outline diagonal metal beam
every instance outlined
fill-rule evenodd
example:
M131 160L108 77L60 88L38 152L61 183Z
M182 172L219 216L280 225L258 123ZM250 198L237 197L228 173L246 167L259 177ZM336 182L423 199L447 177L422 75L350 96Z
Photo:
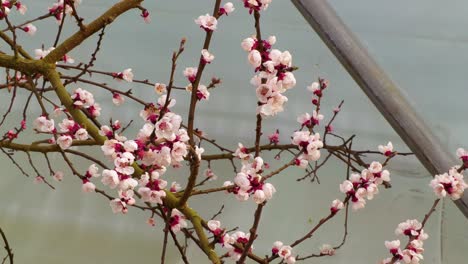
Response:
M400 90L392 81L383 70L372 58L357 38L338 16L326 0L291 0L296 7L360 87L403 140L417 157L427 170L433 175L442 173L460 162L442 146L439 140L432 134L431 130L411 106ZM464 215L468 219L468 192L465 192L464 197L454 202Z

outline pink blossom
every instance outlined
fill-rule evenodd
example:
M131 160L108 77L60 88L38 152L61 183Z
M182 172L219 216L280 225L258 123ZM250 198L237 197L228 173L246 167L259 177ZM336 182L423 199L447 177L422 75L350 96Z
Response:
M142 196L142 200L146 202L161 204L162 204L162 198L166 197L166 193L162 190L151 190L150 188L146 187L142 187L138 189L138 193Z
M27 11L27 6L18 1L15 4L15 5L17 9L21 15L25 15L25 14Z
M128 140L124 142L123 146L126 152L133 152L137 150L138 148L138 144L133 140Z
M120 200L122 199L116 198L112 200L111 199L110 204L111 208L114 214L119 213L121 212L125 214L128 210L125 203Z
M77 130L74 136L75 136L76 139L80 140L84 140L88 139L88 133L86 129L82 128L81 128Z
M159 106L164 106L164 105L166 101L167 95L165 94L163 95L162 95L158 98L158 102L157 102ZM169 98L169 103L167 107L167 108L171 108L176 105L176 100L173 98ZM173 112L172 114L174 115Z
M105 185L112 189L116 188L119 184L120 182L119 177L117 172L113 170L110 170L104 169L102 173L102 177L101 182Z
M284 245L281 247L280 248L278 254L281 258L286 259L292 255L292 248L290 246Z
M331 256L335 254L335 250L331 245L327 244L323 244L320 248L320 254L324 255L328 255Z
M39 175L34 178L34 183L38 184L40 183L44 183L44 177Z
M59 124L60 132L65 133L75 133L79 128L79 126L74 120L66 118L67 119L63 119L61 123Z
M390 253L393 255L401 254L400 245L400 240L396 240L392 241L385 241L385 246L388 250L389 248Z
M249 160L252 156L253 155L249 154L247 148L244 147L242 143L238 143L238 147L233 155L233 156L237 157L242 160Z
M193 83L195 81L198 69L194 67L187 67L184 71L183 73L186 78L188 78L189 82Z
M62 61L65 63L67 63L71 64L75 62L75 60L70 56L66 54L62 57Z
M266 200L270 200L272 197L275 192L276 194L276 190L274 186L270 183L265 183L262 188L263 191L265 195L266 199Z
M125 152L123 153L119 153L115 159L114 160L114 165L116 166L115 170L120 173L127 175L130 175L134 173L134 169L131 165L133 164L135 158L133 154L129 152Z
M323 121L324 116L321 114L320 114L315 110L313 110L312 119L312 123L315 125L319 125L319 123L322 119Z
M134 75L131 68L127 68L121 72L115 73L112 75L119 80L124 80L130 83L133 81Z
M214 233L215 235L219 235L222 234L223 230L221 228L221 222L216 220L209 220L207 223L207 225L210 231Z
M430 185L433 189L435 194L440 198L447 196L449 196L452 200L456 200L461 198L464 192L464 190L468 188L468 184L464 180L463 174L457 172L457 168L453 168L449 170L449 173L440 174L435 176L433 180L431 180Z
M208 32L210 31L214 31L216 29L217 25L217 19L214 17L208 14L200 16L195 20L195 23Z
M288 97L281 95L283 94L275 94L275 95L268 99L267 103L259 106L258 108L257 106L257 114L260 114L265 117L268 116L274 116L279 113L284 111L283 104L288 101Z
M173 182L171 183L170 192L175 193L181 190L181 188L182 188L180 184L176 182Z
M197 99L200 100L204 99L205 100L209 100L210 94L207 87L205 85L201 84L199 84L197 90Z
M166 87L166 85L162 83L156 83L154 87L156 93L161 95L162 94L167 92Z
M247 191L248 190L251 188L250 181L245 173L239 172L234 179L234 183L241 188L241 190Z
M263 103L267 103L269 98L270 98L277 93L274 89L275 88L269 80L267 83L259 85L256 90L256 94L259 101L259 102Z
M464 149L462 148L458 148L456 152L457 156L461 159L462 159L463 162L467 162L468 160L468 152Z
M393 153L393 144L391 142L387 142L389 143L385 146L381 145L378 146L379 152L380 152L386 156L391 156Z
M181 121L181 117L172 113L166 113L164 117L159 120L155 125L156 130L155 133L158 138L164 138L170 141L172 141L176 139L176 135L175 134L178 130L180 126Z
M82 191L87 193L94 192L95 192L95 188L96 188L94 184L88 180L84 180L83 183L82 187Z
M320 84L318 82L314 82L309 86L307 86L307 89L315 94L318 92L316 91L320 91Z
M422 225L418 220L414 219L412 220L408 220L399 224L395 231L396 236L397 235L401 235L403 234L407 236L418 236L420 231L422 227Z
M283 245L283 242L279 241L275 241L277 242L274 242L272 249L272 254L278 254L278 253L280 249Z
M211 180L215 180L217 179L217 175L215 175L213 171L209 168L208 168L204 171L204 175Z
M291 72L286 72L282 75L282 79L277 83L280 83L282 88L285 89L289 89L293 88L296 84L297 83L294 74Z
M68 135L64 135L57 138L57 143L60 147L62 149L68 149L72 144L72 137Z
M127 205L132 205L136 202L134 198L133 199L134 194L132 190L128 190L126 191L119 191L119 198L110 201L110 205L113 212L114 213L120 213L126 214L128 211Z
M249 52L248 59L249 63L255 68L257 68L261 65L262 61L262 58L260 52L257 50L253 50Z
M278 144L279 142L279 130L276 130L275 133L272 134L268 136L268 138L270 142L270 144Z
M208 64L212 62L214 60L215 56L212 54L206 49L202 49L201 53L202 55L202 59L204 63L208 63Z
M343 202L338 199L334 199L336 200L333 200L330 210L333 214L335 214L340 210L344 208L344 206Z
M143 17L144 20L147 24L151 22L151 19L150 14L147 9L143 9L145 10L142 10L141 17Z
M187 223L185 219L185 216L178 210L174 208L171 212L171 216L169 220L171 230L174 232L179 232L182 228L186 228L187 227Z
M113 98L112 100L115 105L120 106L125 100L125 99L121 94L117 93L113 93Z
M368 169L371 173L376 174L381 172L383 167L381 163L376 161L373 161L370 165Z
M62 171L58 171L56 172L55 172L53 176L54 180L59 181L59 182L63 180L64 174Z
M146 222L148 225L154 227L156 224L156 222L154 218L148 218Z
M294 264L296 262L296 258L293 256L289 256L286 260L286 264Z
M230 2L229 2L224 5L224 6L220 8L219 13L220 15L224 15L223 14L227 15L233 12L235 9L232 3Z
M34 129L40 132L49 133L51 133L55 131L54 120L52 119L50 120L46 118L48 117L43 116L39 116L41 117L36 118L33 123Z
M266 200L266 196L263 190L256 190L253 195L253 199L255 203L260 204L261 204Z
M88 178L93 177L99 177L100 175L98 171L98 166L97 168L96 164L91 164L88 168L87 172L86 170L86 175Z
M73 99L74 103L75 106L80 107L90 107L95 104L94 98L93 94L81 88L77 88L74 92L71 97Z
M311 124L311 118L310 114L306 113L303 114L297 117L297 123L298 121L301 125L302 126L310 126Z
M94 103L96 104L90 106L90 107L87 108L88 112L92 115L90 116L96 117L100 116L102 108L101 110L101 108L99 104L98 103Z
M42 59L48 55L48 54L56 48L52 47L46 50L41 49L37 49L33 50L35 51L35 59Z
M303 155L301 155L296 159L295 160L295 165L303 169L305 169L306 168L308 164L308 160L305 159Z
M27 34L31 36L35 35L35 34L37 30L36 26L34 26L34 25L30 23L28 24L22 28Z
M252 38L247 38L243 40L241 44L242 47L245 51L250 52L252 49L256 41L256 39Z

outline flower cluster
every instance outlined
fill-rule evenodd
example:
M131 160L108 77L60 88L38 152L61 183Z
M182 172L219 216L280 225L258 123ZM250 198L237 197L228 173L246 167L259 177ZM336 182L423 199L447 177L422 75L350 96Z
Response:
M134 194L133 190L129 190L125 191L119 191L119 198L116 198L110 201L110 205L113 212L114 213L119 213L126 214L128 211L128 206L130 206L136 203L135 199L133 198Z
M323 120L324 116L321 114L320 114L315 110L313 110L312 115L312 117L309 113L305 113L301 115L297 118L297 122L299 122L303 128L304 127L311 128L316 125L319 125L320 121Z
M374 161L369 165L368 169L364 169L360 174L356 173L351 174L349 180L345 180L340 186L340 191L345 194L349 196L352 203L352 209L357 210L365 207L366 202L365 198L372 200L375 194L379 193L378 185L382 184L390 181L390 174L387 170L383 170L382 164L378 162Z
M37 118L36 118L33 123L33 126L36 131L44 133L56 133L55 122L53 119L49 119L45 116L41 116Z
M77 108L85 109L94 117L100 116L101 110L101 108L99 104L95 102L93 94L81 88L77 88L74 92L71 97L73 101L73 105Z
M423 241L427 239L428 235L424 231L420 222L416 220L408 220L399 224L395 231L395 235L403 235L408 236L409 242L405 249L403 250L400 249L400 240L389 241L385 241L385 246L390 252L393 256L392 258L388 258L381 261L381 264L384 264L392 262L396 264L400 264L399 260L404 262L402 263L413 264L418 264L423 258L422 252L424 252L423 245Z
M276 49L270 49L276 42L276 37L271 36L266 40L259 40L254 36L243 40L241 45L244 50L248 52L248 61L255 69L256 75L251 79L251 83L256 89L256 93L259 105L257 109L257 114L264 116L273 116L284 110L283 105L289 99L282 94L289 89L293 88L296 84L296 80L292 72L292 55L287 51L282 52Z
M37 132L49 134L53 134L58 136L56 142L62 149L68 149L72 144L73 139L82 140L88 139L88 134L87 130L81 127L78 123L71 119L63 119L59 126L60 129L58 133L55 127L55 123L53 119L49 119L45 116L40 116L34 120L33 125L34 128ZM49 141L54 142L56 138L53 138Z
M198 70L197 68L193 67L187 67L184 71L183 73L190 83L186 86L186 90L190 92L192 92L194 82L195 82ZM208 90L208 87L203 84L199 83L197 89L197 99L200 100L208 100L210 96L210 94ZM210 63L214 59L214 55L210 53L205 49L203 50L202 51L202 57L201 59L203 63Z
M271 0L243 0L244 4L244 7L249 9L249 13L251 14L254 11L266 10L271 2L273 1Z
M96 187L95 187L94 183L93 183L89 180L94 177L99 177L100 175L98 172L98 168L95 164L91 164L93 165L90 165L83 178L82 179L83 184L82 187L83 192L94 192ZM61 177L62 178L63 178L63 174L62 176L58 175L56 176L54 175L56 178L57 176L59 181Z
M265 183L261 174L264 168L264 162L261 157L257 157L251 161L250 160L252 156L243 152L242 148L238 148L234 155L241 158L243 161L241 172L238 173L234 179L234 183L226 181L223 186L230 186L234 184L234 188L229 189L228 192L234 193L239 201L247 201L252 194L254 202L260 204L271 199L276 190L274 186L269 183Z
M468 184L464 180L464 175L458 172L459 166L457 166L450 169L448 173L440 174L435 176L433 180L431 180L430 185L433 189L438 198L442 198L448 196L453 200L456 200L461 198L464 192L464 190L468 188Z
M88 139L88 133L86 129L81 127L78 123L71 119L63 119L63 120L59 125L60 131L60 135L57 139L57 143L62 149L66 149L70 147L72 143L73 139L84 140Z
M132 198L134 189L138 187L138 192L144 202L162 204L162 200L166 195L167 182L161 178L169 166L180 167L181 163L184 159L188 152L188 147L187 143L189 139L186 130L181 128L182 117L168 110L164 115L160 116L162 108L166 100L166 95L162 95L159 99L156 105L147 106L140 114L146 122L141 129L134 140L129 140L125 137L119 134L118 131L121 127L118 121L110 126L102 126L99 134L108 137L101 148L106 156L113 160L114 165L114 169L110 170L103 170L102 183L112 189L117 188L121 197L118 208L125 209L127 204L126 200ZM137 164L146 171L140 177L139 181L134 180L131 176L135 173L134 164ZM176 191L181 188L175 181L171 186L171 191ZM175 104L175 100L170 100L169 108ZM200 148L197 153L201 153L204 150ZM117 212L124 212L121 209Z
M25 14L27 10L27 6L23 4L19 1L9 0L1 0L1 4L2 8L0 10L0 20L3 19L10 14L11 10L14 7L16 7L16 9L19 13L23 15Z
M209 220L207 223L207 227L214 237L214 243L219 243L220 245L228 250L228 256L235 260L235 261L239 260L243 252L243 250L248 242L250 237L250 233L245 233L241 231L237 231L231 235L227 233L225 229L221 227L221 222L217 220ZM249 251L253 249L252 246Z
M73 7L69 4L73 2L74 7L77 7L81 2L81 0L67 1L69 0L58 0L57 2L53 4L53 6L48 9L49 13L49 14L54 15L55 18L57 22L58 23L62 21L63 13L67 15L71 15L73 12Z
M320 150L323 146L323 142L320 139L320 134L318 133L313 134L309 131L297 131L293 133L292 139L292 143L297 146L298 146L302 153L297 157L295 161L297 166L304 168L306 167L309 161L316 161L321 157Z
M273 245L272 250L272 254L275 255L277 254L279 257L283 259L285 263L290 264L292 264L296 262L296 260L294 256L292 254L292 247L287 245L284 245L283 242L279 241L276 241Z

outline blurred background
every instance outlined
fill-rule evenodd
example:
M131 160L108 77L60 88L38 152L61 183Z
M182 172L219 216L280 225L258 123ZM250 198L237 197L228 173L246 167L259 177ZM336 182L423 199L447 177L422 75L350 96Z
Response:
M446 2L431 0L402 1L332 0L331 4L368 49L371 54L401 88L446 147L454 153L457 147L467 147L466 92L468 62L467 3L461 0ZM56 190L34 183L33 178L25 178L4 155L0 159L1 172L0 225L6 233L15 254L15 263L98 263L159 262L162 242L162 223L158 219L155 229L145 223L149 215L131 207L127 215L114 215L106 199L96 194L82 194L80 181L65 167L58 155L51 157L54 168L63 170L66 174L62 183L54 183ZM275 35L277 39L276 49L291 51L294 65L300 68L295 73L298 85L286 94L289 99L284 112L266 121L264 127L265 135L280 129L282 142L288 142L289 136L297 126L296 115L311 111L310 94L305 87L320 77L330 79L330 88L326 91L322 108L326 119L331 117L332 110L344 98L345 103L335 123L336 132L345 137L357 134L353 147L360 149L376 149L378 145L392 141L397 151L409 151L403 143L290 2L285 0L274 0L268 10L262 13L262 32L264 36ZM187 38L186 50L180 58L176 78L177 86L186 86L182 70L197 63L205 34L193 21L200 15L211 12L214 1L202 0L148 1L143 5L151 12L152 24L145 24L137 10L130 11L108 27L95 68L116 72L132 67L136 79L148 79L154 82L168 83L171 55L177 48L182 37ZM235 12L219 21L210 51L217 57L204 74L205 84L214 76L222 78L223 84L212 92L210 100L199 104L196 126L231 149L235 149L238 141L250 146L254 141L256 96L249 82L253 73L239 42L254 33L254 21L238 0L234 2ZM395 158L389 166L393 188L381 191L362 211L350 212L349 234L346 244L332 257L309 260L304 263L375 263L388 256L384 241L397 239L393 232L398 224L407 219L422 219L432 204L434 196L428 185L431 177L415 158ZM264 210L259 236L254 245L260 255L269 253L274 241L281 240L288 243L306 232L328 213L330 201L341 196L338 186L346 176L346 168L338 161L332 161L319 173L320 184L295 180L303 175L301 170L292 168L271 180L278 192ZM466 263L468 243L468 222L451 201L444 201L424 228L430 237L425 244L424 263L434 264ZM208 218L225 205L224 213L219 217L223 225L247 231L253 222L254 202L238 203L233 196L214 194L209 197L193 197L190 205ZM113 106L111 94L83 84L68 86L70 91L80 86L93 92L103 109L101 120L118 119L124 123L134 119L134 125L125 135L133 138L142 123L139 117L140 107L128 100L120 107ZM300 254L316 253L323 243L335 245L341 242L343 219L342 214L322 228L314 237L294 251ZM34 23L39 28L35 38L20 34L19 40L27 51L52 46L58 26L53 19ZM151 87L117 82L95 75L94 80L105 82L123 90L133 88L134 94L149 101L158 99ZM88 24L116 1L85 1L78 10ZM44 14L54 1L50 0L24 1L29 9L26 17L12 16L15 23ZM219 178L207 186L220 186L224 181L233 179L234 175L230 163L213 163L213 169ZM69 54L78 61L87 62L96 44L96 38L91 38ZM184 91L177 91L174 95L177 101L175 111L184 117L188 111L189 95ZM185 182L185 170L167 172L167 181ZM188 252L193 263L207 263L207 259L194 248ZM47 175L47 168L42 155L34 155L33 159L43 173ZM170 242L170 248L167 263L182 263ZM77 29L75 21L67 21L62 40ZM3 90L0 105L2 114L8 107L10 96ZM18 124L20 112L10 118L1 131ZM15 156L25 170L32 172L23 154L18 152ZM14 111L22 111L26 93L21 92ZM30 107L28 126L38 114L37 105ZM77 158L72 160L84 172L90 163ZM42 137L32 134L17 141L28 142ZM272 152L263 158L275 166ZM207 148L207 153L218 153L215 149ZM102 155L98 148L89 152Z

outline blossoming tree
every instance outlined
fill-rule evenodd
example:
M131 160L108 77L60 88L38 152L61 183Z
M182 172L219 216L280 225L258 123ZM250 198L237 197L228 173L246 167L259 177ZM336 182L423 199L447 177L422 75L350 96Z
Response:
M100 194L109 200L110 208L116 214L138 213L149 214L148 224L161 229L164 240L161 256L163 264L170 235L184 263L190 263L186 253L187 241L192 241L212 263L221 263L230 259L238 263L245 263L247 259L259 263L293 263L315 257L332 256L346 242L346 229L342 241L335 246L325 244L316 252L301 257L294 252L295 247L310 240L313 234L342 211L347 217L349 206L354 211L360 211L383 188L390 188L390 172L385 168L394 157L412 155L395 151L391 142L373 151L362 151L351 148L354 136L347 138L335 134L332 124L342 107L342 101L326 120L320 104L329 84L327 80L320 78L307 87L308 95L312 98L309 112L297 117L297 127L288 132L291 136L290 142L280 142L279 131L267 135L261 125L282 112L288 101L287 95L296 84L292 54L275 48L276 36L265 37L261 29L261 14L266 11L272 0L242 0L237 8L231 3L214 0L213 12L198 16L194 21L205 38L197 65L180 70L176 63L186 47L184 38L172 56L171 72L168 84L135 79L132 70L106 71L94 67L106 28L123 13L137 9L144 22L150 23L150 13L145 9L143 0L121 0L87 25L79 14L81 0L58 0L50 6L45 15L17 23L12 20L10 14L17 12L27 17L27 6L17 0L1 0L0 17L6 25L0 36L9 48L0 53L0 66L6 69L7 75L0 92L11 95L11 103L1 109L5 111L0 121L1 134L0 149L24 175L29 176L16 159L15 152L25 152L35 173L35 181L55 188L53 181L60 182L66 173L80 178L83 192ZM255 34L244 39L240 44L252 68L251 95L257 97L254 143L239 142L236 149L220 145L195 126L197 105L205 103L215 87L221 85L221 79L215 78L204 84L204 70L216 59L209 49L216 31L235 9L251 14ZM329 212L323 212L323 218L305 234L298 234L294 241L272 241L270 252L257 252L253 247L262 221L274 221L262 219L262 212L281 187L268 182L270 178L280 176L289 167L297 167L305 171L304 179L317 177L317 172L332 157L344 163L348 171L346 178L337 188L337 199L330 201ZM443 174L436 175L429 185L434 191L436 197L433 205L421 221L414 219L403 221L394 232L407 237L407 241L394 240L383 243L391 255L380 263L419 263L423 258L423 243L428 237L423 228L442 198L459 199L467 187L462 174L468 164L468 152L459 148L456 153L462 162ZM244 232L225 226L216 219L223 210L210 219L190 207L190 197L223 192L242 202L255 203L257 207L252 216L251 228ZM93 86L108 91L113 95L108 99L120 106L126 99L141 106L142 127L135 136L125 132L131 124L122 124L118 119L105 123L100 118L102 109L86 86ZM51 48L37 48L32 55L22 47L18 41L20 34L34 35L37 29L34 22L47 19L56 19L59 29L55 42ZM130 82L143 86L151 86L159 97L157 101L147 101L132 94L92 80L92 75L101 75L117 81ZM221 172L233 179L213 188L205 188L205 183L217 178L210 164L221 160L231 162L235 172ZM95 49L90 53L91 60L77 62L68 54L92 35L98 35ZM48 157L49 153L59 153L70 169L70 173L55 170ZM12 109L20 88L29 92L23 113L14 113ZM190 96L189 113L177 113L172 110L178 96ZM181 184L168 176L166 172L188 167L185 184ZM43 173L34 165L31 155L35 153L43 154L48 171ZM76 23L76 32L64 40L59 41L64 23ZM26 115L31 101L37 101L41 113L34 117ZM78 156L89 161L89 168L80 168L74 165L71 156ZM0 229L9 261L13 264L13 253L4 232ZM37 141L25 142L22 136L28 129L36 132ZM176 85L175 71L183 71L185 88ZM269 161L261 157L265 151L278 151L275 160ZM5 120L10 117L20 121L14 128L5 128ZM87 154L80 149L93 147L101 151L93 155ZM205 153L204 148L207 144L217 149L218 153ZM174 90L187 90L187 94L173 95ZM208 169L201 171L201 163L207 163ZM164 224L155 225L156 218L161 219ZM367 160L370 155L376 160Z

